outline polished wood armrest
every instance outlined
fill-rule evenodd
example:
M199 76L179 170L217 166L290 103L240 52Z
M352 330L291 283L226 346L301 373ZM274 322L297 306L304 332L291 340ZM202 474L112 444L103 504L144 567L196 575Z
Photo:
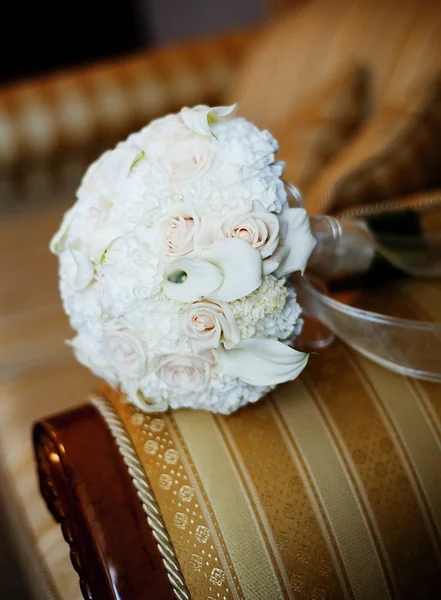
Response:
M52 514L61 525L64 537L69 544L72 563L79 575L81 589L86 600L110 600L116 598L123 600L172 600L173 596L164 566L132 481L110 432L96 408L91 405L84 406L38 422L34 429L34 439L41 491Z

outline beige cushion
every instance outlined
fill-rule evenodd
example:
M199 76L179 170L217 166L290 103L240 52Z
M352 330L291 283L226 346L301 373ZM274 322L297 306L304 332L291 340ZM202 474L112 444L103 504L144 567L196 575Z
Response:
M352 66L346 68L336 78L299 107L294 109L290 114L273 128L272 133L279 143L280 150L278 157L286 162L284 178L297 186L303 193L333 156L340 150L347 139L361 123L369 110L369 73L364 68Z
M361 129L310 189L306 198L306 206L312 214L340 211L355 205L373 203L389 199L393 197L425 190L441 182L441 160L439 149L441 142L441 76L435 79L424 91L422 103L413 105L410 110L406 104L382 107ZM418 89L415 94L423 93Z

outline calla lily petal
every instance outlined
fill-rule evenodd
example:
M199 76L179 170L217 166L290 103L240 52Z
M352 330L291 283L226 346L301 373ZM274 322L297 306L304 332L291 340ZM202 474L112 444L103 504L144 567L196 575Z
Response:
M101 262L101 260L105 251L110 245L110 244L123 234L118 228L113 227L109 227L96 230L91 234L89 242L90 255L92 259L97 263Z
M303 273L310 255L316 244L316 241L311 232L308 213L302 208L290 208L286 205L279 217L281 240L279 248L288 248L289 252L287 256L281 261L279 266L275 272L275 275L280 278L299 270Z
M126 146L113 149L103 165L103 175L106 182L112 190L117 191L125 181L134 165L142 158L143 152L140 148Z
M216 239L210 248L201 254L201 258L219 268L223 275L223 281L221 285L210 293L209 297L226 302L230 302L243 297L251 293L261 285L262 277L262 262L260 253L246 242L238 239Z
M143 152L140 148L133 146L121 146L103 154L101 158L88 169L83 180L83 184L86 188L93 187L97 187L107 195L111 195L119 190L125 181L134 165L143 158Z
M242 341L230 350L218 349L218 361L220 368L225 374L238 378L251 385L258 386L272 386L295 379L306 365L309 355L298 351L274 339L249 339Z
M59 229L55 235L52 238L50 242L50 251L54 254L59 254L65 250L68 231L72 218L73 209L69 209L64 215Z
M86 288L92 280L94 276L94 268L87 254L82 250L69 245L68 249L74 260L75 265L72 270L70 280L70 284L75 291L80 291Z
M279 246L273 254L273 255L267 258L263 262L263 271L264 275L270 274L277 270L280 266L286 259L290 252L288 247L279 245Z
M197 134L204 135L211 135L210 126L224 119L233 113L236 107L236 104L224 107L216 107L212 108L204 105L198 105L191 109L185 106L181 111L180 115L184 124Z
M216 266L203 260L191 258L180 258L169 264L165 273L165 280L163 284L163 290L166 296L174 300L181 302L193 302L209 295L221 286L223 281L223 275L221 270Z

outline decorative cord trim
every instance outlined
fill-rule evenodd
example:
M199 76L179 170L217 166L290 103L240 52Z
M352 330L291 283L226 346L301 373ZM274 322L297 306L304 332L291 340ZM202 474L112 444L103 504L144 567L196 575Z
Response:
M129 472L147 518L147 522L151 529L164 564L176 600L191 600L190 594L185 583L174 549L149 482L130 438L119 416L109 400L99 395L96 395L90 398L90 402L97 408L105 421L111 432Z

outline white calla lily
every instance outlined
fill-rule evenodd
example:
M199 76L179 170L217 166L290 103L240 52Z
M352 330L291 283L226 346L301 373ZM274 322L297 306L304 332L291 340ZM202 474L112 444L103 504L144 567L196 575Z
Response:
M207 261L193 258L180 258L169 264L165 273L165 280L163 284L163 291L168 298L181 302L193 302L207 296L217 289L221 286L224 278L221 270L216 266Z
M113 241L122 235L121 230L115 227L108 227L106 228L98 229L91 234L89 241L89 254L92 260L97 264L101 262L104 254Z
M71 286L75 291L80 291L86 288L92 280L94 276L94 267L90 261L87 252L73 243L68 245L68 251L71 255L73 259L73 263L68 273L68 279Z
M274 274L277 277L284 277L296 271L304 272L309 257L316 244L316 241L311 232L308 213L302 208L290 208L286 204L282 212L279 216L280 232L280 245L271 259L279 263Z
M103 154L87 171L82 182L84 189L94 192L99 192L107 196L111 196L120 189L126 180L132 168L143 158L144 154L143 150L134 146L121 146Z
M201 258L206 261L219 268L223 275L223 281L221 285L210 293L208 297L225 302L230 302L246 296L254 291L261 285L262 277L262 261L260 252L251 246L245 241L237 239L216 239L210 248L202 253Z
M307 363L309 355L298 351L274 339L262 339L255 338L244 340L230 350L225 350L220 346L218 350L218 363L221 369L225 374L238 378L251 385L258 386L272 386L295 379L301 372Z
M204 105L199 105L192 108L185 107L181 110L180 115L182 120L187 127L199 135L212 135L211 128L212 125L223 121L233 113L236 107L236 104L229 106L212 108Z
M69 227L72 217L73 213L73 209L69 209L64 215L59 229L55 235L52 238L50 242L50 249L53 254L59 254L65 250Z

